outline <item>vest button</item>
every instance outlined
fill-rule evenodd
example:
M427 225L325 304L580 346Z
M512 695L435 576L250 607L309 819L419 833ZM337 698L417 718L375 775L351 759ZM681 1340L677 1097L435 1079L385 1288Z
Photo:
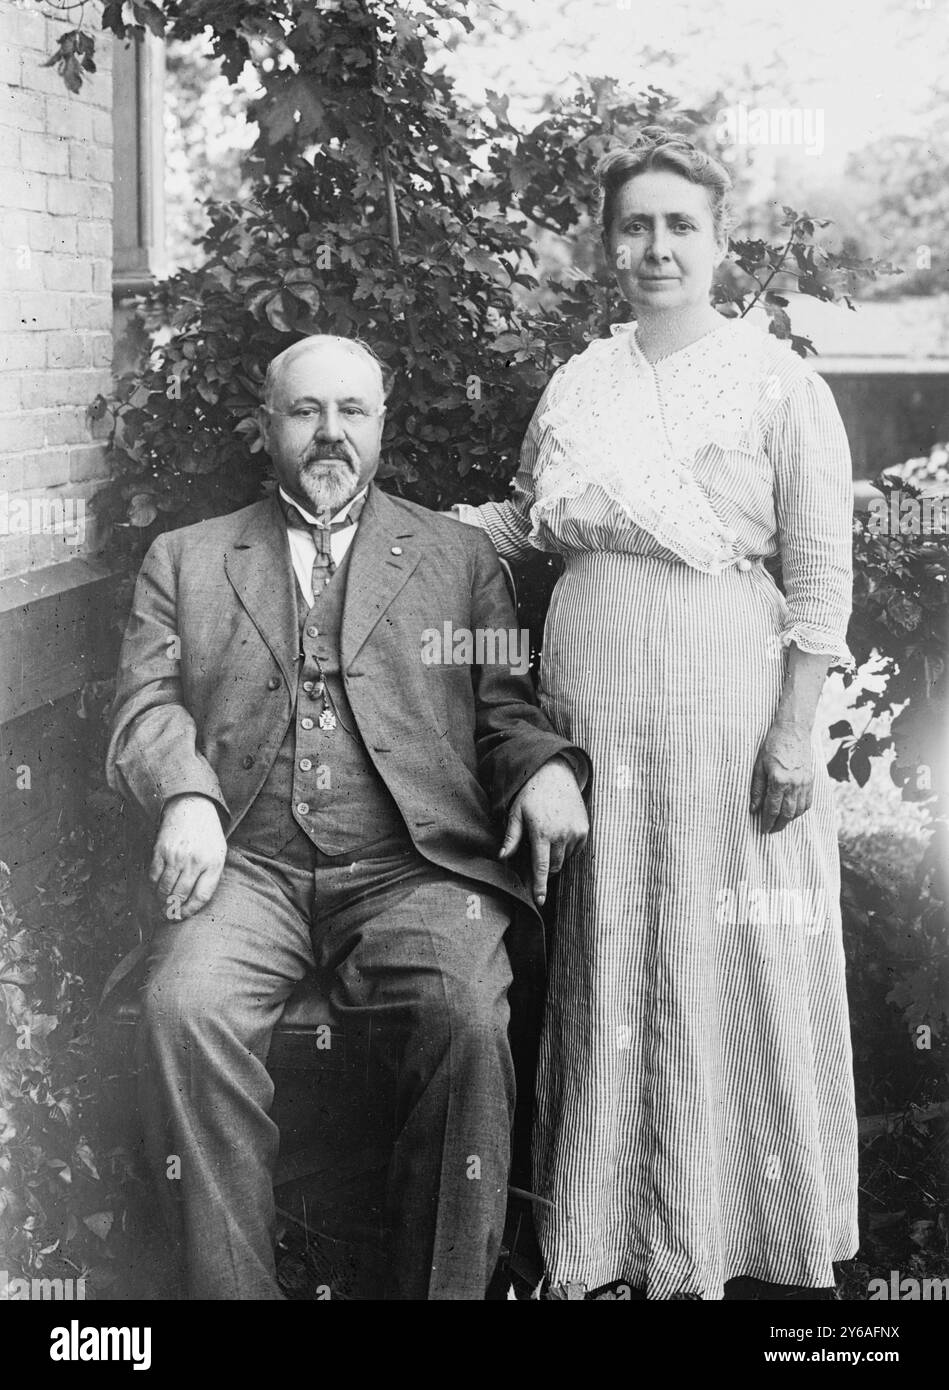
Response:
M278 689L280 685L280 681L279 678L271 676L267 682L267 689L273 691Z
M312 693L314 685L314 682L311 680L305 680L302 687L306 693Z
M308 758L304 758L300 760L299 766L302 771L307 772L312 769L312 761Z
M300 816L305 816L309 813L310 809L309 803L301 802L296 804L296 811Z
M307 635L314 638L319 635L319 629L314 625L309 625L306 630Z
M301 718L301 727L305 730L312 730L314 726L314 721L308 717Z
M242 765L245 770L249 770L254 764L254 757L251 755L246 755L242 761Z

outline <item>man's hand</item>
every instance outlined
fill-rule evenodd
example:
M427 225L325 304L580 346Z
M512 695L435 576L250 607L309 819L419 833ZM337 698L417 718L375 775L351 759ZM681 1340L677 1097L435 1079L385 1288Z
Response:
M508 859L519 846L526 830L531 849L533 896L539 907L546 900L548 875L559 873L565 861L584 846L589 830L588 817L573 770L564 758L555 757L539 769L521 789L511 807L504 841L498 858Z
M164 809L149 869L149 879L166 910L164 915L170 920L184 919L194 915L211 900L220 879L226 856L226 842L215 803L207 796L186 794L171 798Z
M783 831L787 825L807 811L813 800L814 763L810 732L806 727L796 726L777 720L772 726L758 755L753 771L750 805L751 814L761 811L761 829L766 834Z

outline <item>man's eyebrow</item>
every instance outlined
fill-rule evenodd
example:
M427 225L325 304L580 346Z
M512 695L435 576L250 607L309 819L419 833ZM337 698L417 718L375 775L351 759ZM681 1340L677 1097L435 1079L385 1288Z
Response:
M303 395L291 401L289 408L293 409L306 404L311 404L323 405L319 397L312 395ZM357 395L352 394L340 399L337 403L342 405L353 404L366 405L367 398Z

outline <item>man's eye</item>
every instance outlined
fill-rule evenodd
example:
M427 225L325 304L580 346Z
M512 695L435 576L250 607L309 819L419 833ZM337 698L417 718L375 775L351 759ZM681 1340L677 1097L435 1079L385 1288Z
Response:
M293 419L308 420L313 418L319 413L315 410L310 408L301 408L292 412Z
M360 408L356 407L345 407L343 413L349 416L357 418L361 418L365 416L366 412Z

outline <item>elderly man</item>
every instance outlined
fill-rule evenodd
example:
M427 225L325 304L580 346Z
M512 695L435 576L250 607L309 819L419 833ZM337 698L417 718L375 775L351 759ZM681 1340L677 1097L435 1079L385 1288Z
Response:
M530 846L533 899L543 902L548 877L586 838L584 754L556 736L534 703L530 681L509 666L422 660L423 632L513 632L515 617L493 549L481 534L376 488L386 396L380 364L363 344L319 335L296 343L270 364L259 423L280 485L275 495L246 509L157 538L142 566L121 657L108 766L110 781L150 817L157 830L149 875L165 913L152 941L140 1034L142 1101L150 1159L165 1188L169 1155L178 1156L174 1204L191 1297L275 1300L273 1170L278 1142L266 1063L272 1033L294 984L315 964L333 979L332 1002L344 1020L387 1024L396 1054L386 1057L395 1091L396 1131L388 1177L389 1298L482 1299L496 1260L504 1217L513 1097L507 994L511 973L504 937L513 917L527 913L541 931L531 894L511 865L517 845Z

